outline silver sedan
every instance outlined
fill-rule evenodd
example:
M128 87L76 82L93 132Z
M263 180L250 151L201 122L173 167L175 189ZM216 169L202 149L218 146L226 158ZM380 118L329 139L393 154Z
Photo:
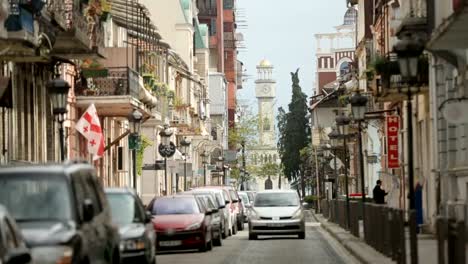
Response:
M301 239L305 239L305 218L298 194L294 191L284 190L271 190L257 193L254 202L251 206L250 210L249 229L249 239L252 240L256 239L260 235L297 235Z

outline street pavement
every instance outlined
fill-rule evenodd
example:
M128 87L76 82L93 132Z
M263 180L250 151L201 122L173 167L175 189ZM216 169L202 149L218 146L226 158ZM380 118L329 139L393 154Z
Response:
M179 263L214 264L265 264L302 263L339 264L358 263L354 258L323 230L319 223L315 222L307 222L306 240L297 239L297 236L288 236L276 237L260 236L258 240L249 241L247 228L243 231L238 232L237 235L230 237L223 241L223 247L215 247L212 251L204 253L192 252L180 252L162 253L157 256L157 264Z

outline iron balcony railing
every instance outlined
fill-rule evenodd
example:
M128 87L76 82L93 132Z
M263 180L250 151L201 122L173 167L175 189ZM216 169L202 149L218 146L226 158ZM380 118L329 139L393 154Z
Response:
M139 98L140 85L139 82L139 76L137 72L128 67L112 67L107 69L107 73L101 76L88 78L81 78L77 83L75 90L76 96L107 96L130 95L135 98Z

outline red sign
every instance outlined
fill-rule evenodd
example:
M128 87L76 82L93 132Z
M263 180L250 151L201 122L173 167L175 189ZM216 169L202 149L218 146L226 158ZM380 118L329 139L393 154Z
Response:
M386 119L387 144L387 154L388 168L400 168L399 159L399 144L398 140L400 124L400 117L395 115L391 116L387 116Z

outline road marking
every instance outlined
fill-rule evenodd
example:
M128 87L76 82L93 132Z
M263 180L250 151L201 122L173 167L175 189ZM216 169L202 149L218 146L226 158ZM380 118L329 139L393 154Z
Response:
M306 222L305 225L307 227L317 227L321 226L321 223L317 222Z

